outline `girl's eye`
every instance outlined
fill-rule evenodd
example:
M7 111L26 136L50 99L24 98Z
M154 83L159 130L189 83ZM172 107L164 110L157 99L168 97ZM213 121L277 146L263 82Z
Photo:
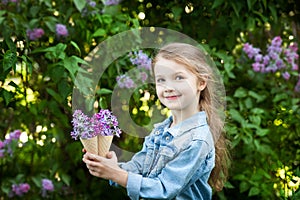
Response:
M163 78L159 78L155 80L157 81L155 82L160 83L164 81L164 79Z
M184 79L184 77L179 75L175 77L175 80L180 80Z

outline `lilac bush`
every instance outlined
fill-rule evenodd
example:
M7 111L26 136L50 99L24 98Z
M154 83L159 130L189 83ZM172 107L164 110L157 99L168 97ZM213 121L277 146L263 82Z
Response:
M281 36L277 36L272 39L271 44L267 46L267 51L265 55L260 48L253 47L253 45L248 43L244 44L243 49L249 59L253 60L252 67L255 72L266 73L274 73L279 72L285 80L289 80L293 74L298 80L294 88L295 91L300 92L300 75L298 71L298 62L299 56L297 52L298 48L297 43L291 43L287 46L284 46Z

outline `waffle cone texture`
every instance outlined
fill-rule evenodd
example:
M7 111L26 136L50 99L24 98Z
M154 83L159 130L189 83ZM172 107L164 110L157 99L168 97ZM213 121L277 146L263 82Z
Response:
M106 153L108 153L111 145L112 144L113 136L102 136L98 135L98 136L92 138L86 139L79 138L83 146L87 152L99 155L105 157Z

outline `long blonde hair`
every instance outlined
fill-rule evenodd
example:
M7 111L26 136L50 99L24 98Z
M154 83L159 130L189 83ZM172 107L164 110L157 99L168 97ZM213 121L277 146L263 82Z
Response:
M198 77L199 81L206 81L206 87L200 94L199 106L200 110L205 111L207 115L207 118L214 140L216 152L215 162L215 166L211 174L209 182L212 187L217 191L221 191L228 176L228 166L230 159L228 151L228 142L225 136L224 128L225 118L225 92L223 83L221 77L218 73L218 71L210 57L201 49L192 45L184 43L171 43L161 48L154 59L152 65L154 66L156 62L160 57L171 60L184 65L194 74Z

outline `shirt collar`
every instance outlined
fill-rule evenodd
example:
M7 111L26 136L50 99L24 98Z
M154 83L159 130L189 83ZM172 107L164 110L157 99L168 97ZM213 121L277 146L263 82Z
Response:
M166 131L167 131L174 137L178 136L185 132L190 130L207 124L206 115L207 114L203 111L202 111L195 114L189 118L174 126L170 128L167 128ZM163 127L169 127L173 120L171 115L170 117L165 120L161 123L154 125L156 127L162 126Z

